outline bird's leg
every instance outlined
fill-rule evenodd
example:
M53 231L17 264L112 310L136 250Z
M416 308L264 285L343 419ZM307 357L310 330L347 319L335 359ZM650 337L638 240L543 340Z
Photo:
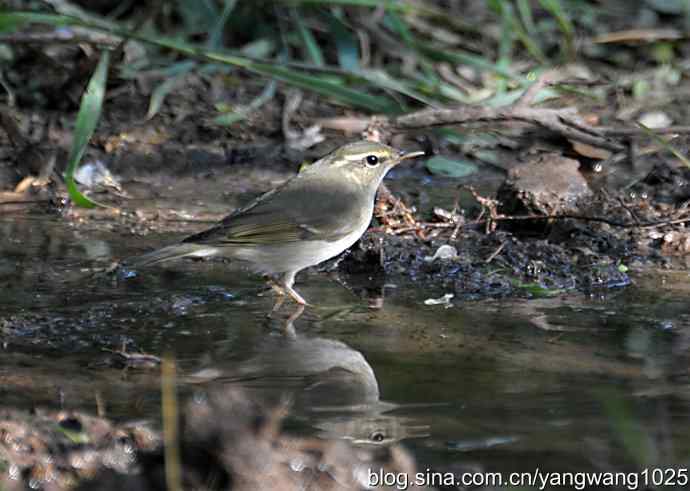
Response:
M277 295L276 301L272 308L266 316L267 318L271 319L276 312L281 308L285 300L286 293L284 288L278 284L272 276L268 275L264 275L264 279L266 282L270 290L273 290Z
M269 288L274 291L277 295L281 296L285 296L286 295L286 291L285 290L272 276L268 275L264 275L264 279L266 282Z
M267 318L271 319L276 312L281 308L285 301L285 294L283 293L277 297L276 301L273 306L270 312L267 314Z
M297 271L286 272L283 276L282 281L280 285L289 296L296 302L301 305L309 305L300 294L295 291L293 287Z

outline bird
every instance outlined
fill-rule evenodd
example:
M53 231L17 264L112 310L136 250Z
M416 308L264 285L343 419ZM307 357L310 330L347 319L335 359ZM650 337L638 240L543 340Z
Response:
M298 305L308 305L306 301L294 288L296 273L336 256L352 246L366 231L372 219L377 189L388 171L404 160L422 156L425 152L405 152L378 142L364 140L346 144L301 170L298 174L230 214L213 227L190 236L180 242L125 261L123 265L130 268L140 268L183 257L205 257L218 256L249 263L256 272L264 274L279 295L289 295Z

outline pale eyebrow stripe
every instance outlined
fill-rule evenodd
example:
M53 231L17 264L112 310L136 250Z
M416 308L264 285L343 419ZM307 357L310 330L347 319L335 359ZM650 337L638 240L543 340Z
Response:
M367 156L372 155L382 156L382 155L375 152L369 151L371 152L366 152L358 154L352 155L347 155L346 154L345 159L351 161L357 160L361 160ZM383 156L387 156L387 153L386 155Z

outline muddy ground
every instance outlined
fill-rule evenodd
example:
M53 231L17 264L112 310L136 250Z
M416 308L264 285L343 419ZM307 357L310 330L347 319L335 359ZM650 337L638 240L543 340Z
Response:
M594 173L592 159L575 155L570 142L561 140L536 142L534 134L508 149L499 146L494 150L501 166L485 164L479 174L463 180L428 175L423 159L407 168L393 171L387 182L394 195L382 199L371 229L354 248L335 261L342 272L378 272L402 276L464 299L557 294L569 290L588 291L627 285L629 268L685 266L684 256L690 244L683 224L690 171L674 160L656 154L635 160L635 167L620 161ZM145 121L146 96L118 90L108 101L102 121L84 163L102 162L115 177L119 188L97 186L89 194L112 208L88 210L71 207L60 177L70 140L70 113L42 110L8 111L24 135L42 135L40 143L29 138L16 148L2 133L4 154L0 172L4 214L57 215L69 226L87 230L105 229L136 238L151 234L169 234L171 239L204 229L230 211L295 174L302 163L311 161L357 136L326 131L326 140L306 151L294 150L283 144L279 127L281 97L236 128L218 128L203 117L211 111L205 82L191 78L180 91L171 95L160 115ZM433 154L456 156L471 150L430 135L393 135L394 143L409 150L422 148ZM295 119L305 126L316 119L339 114L343 111L308 98ZM25 178L38 175L42 166L54 157L57 162L47 185L28 184ZM475 185L481 198L497 201L482 207L463 185ZM407 221L396 199L412 211L413 222ZM431 260L443 244L451 249ZM155 246L142 240L142 251ZM564 216L541 219L537 216L557 214ZM11 191L23 181L21 193Z

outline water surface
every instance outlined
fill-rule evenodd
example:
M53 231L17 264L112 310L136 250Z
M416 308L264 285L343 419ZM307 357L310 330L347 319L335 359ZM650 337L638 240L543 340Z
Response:
M244 386L251 395L271 405L290 397L293 407L287 424L291 431L348 439L360 444L382 444L399 441L413 452L422 469L511 472L603 470L639 471L646 466L679 466L687 464L690 405L688 385L689 312L685 288L687 273L647 274L625 289L605 291L593 296L574 294L546 299L486 300L454 304L449 308L423 305L430 293L399 277L384 285L368 285L360 278L343 278L348 285L369 286L368 292L383 292L382 309L369 309L370 300L357 294L365 288L347 288L327 274L311 271L299 274L298 289L316 308L309 308L289 326L286 321L296 306L287 302L271 320L267 318L275 299L269 294L258 297L263 282L240 266L215 262L183 261L118 280L93 273L93 268L105 268L111 261L171 241L171 236L124 237L106 227L85 229L54 220L4 216L0 226L0 343L0 399L4 406L66 408L100 411L117 420L160 417L158 370L120 369L105 364L111 350L174 355L178 363L182 398L223 385Z

